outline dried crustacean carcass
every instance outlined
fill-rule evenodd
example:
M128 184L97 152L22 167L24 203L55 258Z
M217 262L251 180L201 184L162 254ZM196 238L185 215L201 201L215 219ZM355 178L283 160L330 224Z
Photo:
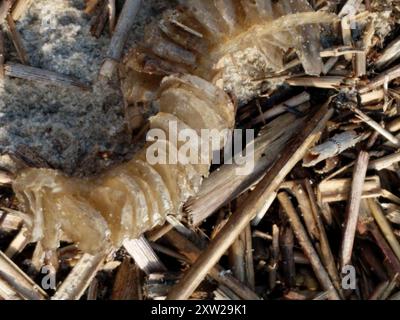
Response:
M200 149L204 142L200 135L202 128L223 133L218 137L222 142L234 127L235 108L230 98L222 89L235 92L243 82L277 72L282 68L284 51L291 47L295 48L306 72L313 75L321 72L321 61L319 55L319 38L309 30L319 28L319 22L327 23L335 19L335 15L313 11L307 1L228 1L199 1L189 0L183 2L185 9L166 12L160 22L149 25L146 30L143 44L133 49L125 59L123 68L125 94L130 101L154 101L159 107L159 113L150 119L151 127L166 134L167 138L157 141L158 145L163 144L162 155L169 160L174 150L182 147L183 143L172 140L171 123L176 125L178 134L187 129L194 131L197 138L191 144L191 150ZM137 238L144 232L164 222L168 215L180 216L183 203L198 191L202 179L208 175L214 143L205 154L200 152L203 158L187 163L152 163L147 155L156 142L152 140L128 162L111 169L99 176L82 179L70 178L57 171L44 169L28 169L20 172L12 185L23 209L33 215L32 241L40 241L46 251L56 250L62 237L74 242L85 252L93 253L107 246L119 247L125 239ZM245 69L244 73L238 76L234 61L241 55L259 61L261 74L250 68ZM211 143L207 138L205 144Z

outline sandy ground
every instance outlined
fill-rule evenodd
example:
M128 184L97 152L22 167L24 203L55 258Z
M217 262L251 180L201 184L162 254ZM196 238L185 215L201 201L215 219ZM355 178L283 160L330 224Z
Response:
M14 154L27 161L32 165L47 166L63 170L69 174L87 174L105 167L127 155L134 147L131 143L131 135L126 129L124 110L119 91L111 88L96 89L92 92L87 92L74 88L64 88L23 80L7 78L0 86L0 152ZM22 19L18 20L17 27L21 34L29 56L30 65L73 76L88 83L94 82L107 50L110 39L106 33L98 40L90 34L90 17L83 13L84 0L36 0ZM141 39L144 25L168 7L175 5L174 1L145 0L130 34L127 49ZM19 62L13 47L8 42L7 61ZM106 160L98 154L113 154L113 158Z

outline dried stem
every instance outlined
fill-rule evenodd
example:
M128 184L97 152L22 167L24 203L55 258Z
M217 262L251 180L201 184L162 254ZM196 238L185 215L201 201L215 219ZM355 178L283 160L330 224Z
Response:
M33 300L40 300L47 299L47 294L37 285L16 265L2 252L0 250L0 296L7 291L14 296L24 299ZM4 297L5 299L8 297Z
M141 0L126 0L123 7L113 34L109 47L107 54L107 59L103 64L100 70L99 75L107 78L111 78L119 61L121 58L124 46L128 36L129 32L133 25L135 21L135 17L139 10L141 6Z
M339 300L340 298L332 282L311 242L303 225L287 193L285 192L280 192L278 195L278 199L282 207L286 213L295 235L301 246L305 254L308 258L315 273L323 289L328 292L329 299Z
M355 164L351 188L350 195L346 211L346 220L343 233L341 249L340 254L340 264L342 268L350 264L351 262L352 253L360 207L363 186L365 179L368 166L369 155L366 151L361 151L358 156Z
M382 211L380 207L377 203L375 199L368 199L367 202L371 212L378 225L382 231L384 236L399 260L400 260L400 245L387 219Z
M363 121L368 125L375 130L389 141L397 146L400 146L400 140L394 136L388 131L385 129L374 120L367 115L359 109L357 107L351 106L350 105L350 109Z

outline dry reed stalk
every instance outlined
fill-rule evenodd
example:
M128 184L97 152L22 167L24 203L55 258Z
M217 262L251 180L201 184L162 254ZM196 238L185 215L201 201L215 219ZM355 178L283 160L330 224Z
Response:
M354 106L350 106L350 108L359 118L361 120L375 130L389 141L395 145L400 147L400 140L396 137L391 134L388 130L384 129L381 125L371 118L361 110Z
M323 289L328 292L328 298L335 300L341 299L340 298L329 276L309 238L305 229L290 199L286 192L280 192L278 195L278 199L281 205L288 217L293 230L295 235L305 254L308 258L313 269Z
M1 212L0 210L0 229L7 232L17 230L20 228L24 220L20 217L11 213L5 212Z
M374 90L360 95L361 99L361 104L363 105L367 105L372 103L376 103L381 101L384 100L385 96L385 91L382 89L377 89L379 90ZM386 128L390 131L391 131L388 127Z
M390 245L398 260L399 259L400 261L400 245L387 219L375 199L368 199L367 202L371 212L376 222L380 228L383 234L387 241Z
M163 226L156 228L146 233L146 238L150 241L154 242L161 238L170 231L174 228L171 224L167 223L166 222Z
M400 65L397 65L381 73L375 78L371 80L368 84L359 89L359 93L362 94L375 89L388 83L397 78L400 77Z
M293 108L303 104L309 101L310 99L310 94L306 92L304 92L282 103L271 108L257 117L253 119L252 118L251 125L255 125L261 122L264 122L285 112L289 109L287 108Z
M349 195L351 186L351 179L347 178L340 179L323 180L318 186L317 190L318 198L322 203L326 203L342 201L346 201L349 199ZM366 177L364 185L362 187L362 198L370 198L382 196L383 192L381 187L380 180L378 176L372 176L370 177Z
M340 265L342 269L351 263L352 254L358 219L359 215L362 192L368 166L369 158L369 154L364 151L360 151L355 164L352 181L350 194L348 204L346 210L346 215L341 247L340 254Z
M327 75L334 67L339 60L339 57L332 57L328 59L328 61L324 64L322 73L324 74L322 75Z
M29 230L25 227L22 227L21 229L10 244L5 252L6 255L10 258L11 258L22 251L28 244L30 241L30 234Z
M370 162L369 167L369 169L373 169L379 171L390 167L394 164L399 162L400 160L400 152L396 152L396 153L391 154L374 160Z
M391 132L396 132L400 130L400 117L397 117L391 121L386 125L386 129L390 131Z
M15 63L9 62L4 65L5 75L12 77L19 78L31 81L37 81L42 82L53 85L62 86L68 86L77 87L81 89L88 90L90 87L86 84L70 76L60 74L55 72L33 67Z
M141 0L126 0L123 7L116 26L112 37L110 43L109 48L106 55L107 57L100 70L99 75L106 78L111 78L121 58L124 46L128 36L129 32L133 25L136 16L141 6Z
M319 246L321 258L329 274L336 289L341 297L343 298L343 295L340 278L338 271L336 267L336 263L331 249L324 225L322 220L320 211L318 207L316 197L315 199L315 194L311 185L310 180L306 179L304 182L305 187L311 206L311 210L313 214L316 224L318 231L318 236Z
M143 236L138 239L125 240L123 244L124 247L130 255L135 261L139 268L144 271L147 275L155 273L162 273L166 271L166 268L152 248L151 246L144 236Z
M321 77L298 77L286 79L286 83L292 86L311 87L326 89L336 89L340 87L340 86L343 82L345 78L346 77L338 76L325 76Z
M383 51L378 59L376 60L375 65L377 68L381 70L388 66L400 57L400 37L398 37L389 44Z
M329 102L323 106L311 117L303 131L299 134L293 142L289 144L285 150L263 179L258 184L255 189L230 218L222 229L200 256L181 280L169 293L168 298L172 300L188 298L194 291L208 272L217 262L247 225L254 219L257 224L266 213L276 196L278 187L293 168L303 157L308 148L315 142L326 125L326 124L334 112L329 107Z
M315 220L313 213L313 209L312 209L310 200L308 195L301 183L299 183L294 185L294 186L291 190L294 194L298 202L298 206L302 214L304 221L305 226L310 237L314 241L320 238L320 233Z
M50 298L53 300L79 300L84 293L103 264L107 254L103 253L100 253L94 256L89 254L83 255L53 296Z

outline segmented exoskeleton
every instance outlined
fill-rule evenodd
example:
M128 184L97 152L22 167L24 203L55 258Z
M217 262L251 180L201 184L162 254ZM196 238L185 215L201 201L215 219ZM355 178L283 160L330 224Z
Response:
M250 48L258 50L272 74L283 67L284 50L295 48L307 74L320 74L322 67L318 49L319 43L318 23L331 21L332 15L314 12L307 1L235 0L182 0L183 8L166 12L160 21L152 24L146 29L143 46L133 48L124 60L123 71L125 96L132 101L156 101L160 112L150 119L151 128L165 132L167 137L163 142L167 160L171 151L180 148L184 143L172 137L185 129L193 129L199 136L202 129L216 129L227 134L234 128L235 107L230 98L223 90L227 61L232 53ZM164 223L167 215L174 215L179 217L183 203L199 189L202 179L208 175L213 149L207 155L207 160L194 163L156 164L149 163L146 153L155 141L149 143L128 162L111 169L99 176L81 179L67 177L59 171L44 169L30 169L20 172L13 186L22 208L33 215L32 241L40 241L45 250L53 250L58 247L61 238L74 242L85 252L93 253L109 245L119 247L125 238L135 238L157 225ZM170 132L170 123L175 123L178 129L175 133ZM203 140L199 138L193 147L198 150Z

